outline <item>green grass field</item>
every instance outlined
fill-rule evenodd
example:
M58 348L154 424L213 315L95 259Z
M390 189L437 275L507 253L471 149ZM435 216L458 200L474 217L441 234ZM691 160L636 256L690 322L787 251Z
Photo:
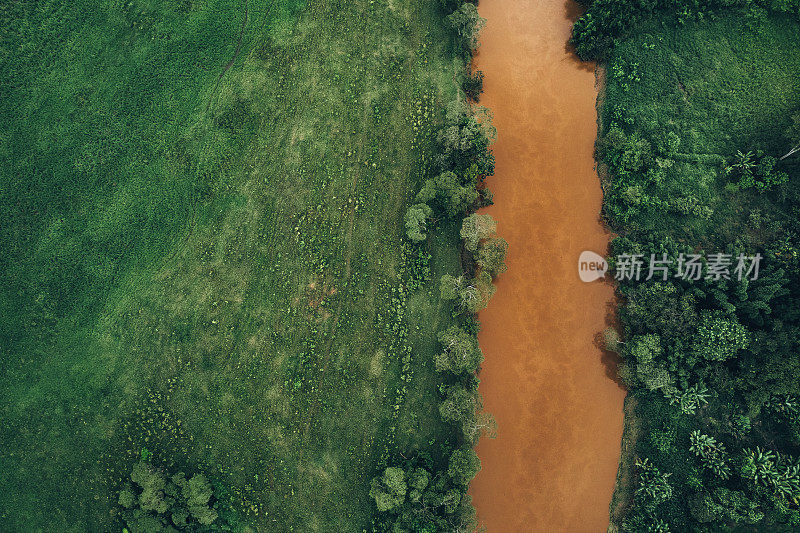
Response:
M734 242L748 226L747 218L753 207L768 208L769 203L755 193L725 191L726 179L720 174L724 161L731 161L736 152L760 149L778 157L789 149L784 134L800 102L800 25L788 17L773 16L750 20L734 14L714 20L676 25L668 20L648 23L615 49L607 65L607 83L602 110L603 123L606 127L615 122L637 131L658 150L662 151L668 134L674 133L680 141L668 161L659 162L660 170L641 183L644 195L656 199L693 198L697 205L710 207L710 216L685 216L658 203L644 201L628 224L632 228L646 232L665 232L694 244Z
M4 531L95 531L115 529L116 491L143 447L153 452L155 464L204 472L229 491L228 501L242 522L266 531L360 531L369 527L374 508L368 498L369 480L387 459L407 450L424 450L439 458L452 432L440 422L432 355L437 348L434 333L451 319L432 280L411 291L419 251L405 246L402 215L427 172L442 107L456 95L456 69L449 39L433 2L380 0L94 1L7 2L0 7L0 336L0 444L0 528ZM431 254L432 278L459 270L455 230L439 232L422 251Z

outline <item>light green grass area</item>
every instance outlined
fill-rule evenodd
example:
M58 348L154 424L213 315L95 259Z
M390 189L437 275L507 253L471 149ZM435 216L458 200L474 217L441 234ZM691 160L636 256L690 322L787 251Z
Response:
M607 65L607 80L602 115L606 129L615 122L640 133L658 151L663 153L669 133L674 133L680 140L676 150L657 164L660 170L638 184L643 187L643 195L664 200L686 198L698 206L708 206L712 212L709 217L687 216L645 199L629 226L646 231L663 231L696 244L709 238L714 242L733 242L741 234L753 207L769 208L755 193L725 191L727 181L721 171L726 160L730 163L737 151L761 150L778 157L789 149L784 134L800 101L800 25L789 17L767 16L758 19L727 15L698 23L650 22L615 48Z
M432 354L438 349L434 335L452 320L432 281L408 291L413 250L404 251L403 213L428 171L441 108L457 94L452 50L434 2L384 0L255 0L85 1L10 2L0 7L0 320L0 465L0 528L4 531L101 531L120 527L115 521L116 492L143 446L153 452L155 464L204 472L229 491L230 506L247 522L264 531L362 531L373 519L368 482L386 460L399 452L422 449L438 459L452 432L440 422ZM459 270L455 231L439 231L427 245L433 278Z

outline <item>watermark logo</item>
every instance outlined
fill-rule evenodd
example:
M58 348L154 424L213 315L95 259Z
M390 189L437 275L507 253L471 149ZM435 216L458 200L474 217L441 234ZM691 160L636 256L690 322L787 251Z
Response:
M590 282L604 278L605 274L608 270L608 264L604 257L592 251L583 251L580 255L578 262L578 267L580 279L584 282Z
M631 280L635 281L657 279L664 281L670 278L696 281L702 279L717 281L723 279L729 280L734 279L741 281L745 279L758 280L762 257L760 253L753 255L716 253L708 254L680 254L675 258L669 258L665 252L660 255L650 254L648 258L643 254L621 254L615 257L614 279L620 281ZM578 266L580 279L584 282L591 282L603 278L610 267L604 257L592 251L583 251L579 257Z

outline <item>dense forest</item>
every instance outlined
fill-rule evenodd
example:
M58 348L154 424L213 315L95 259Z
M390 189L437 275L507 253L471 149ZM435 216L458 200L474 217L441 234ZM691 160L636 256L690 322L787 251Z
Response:
M576 23L572 40L581 58L601 60L606 82L600 102L600 129L596 150L605 195L603 216L618 236L611 243L610 263L618 281L619 326L604 333L607 347L621 355L619 377L629 389L621 466L612 512L612 529L629 532L796 531L800 528L800 189L800 158L795 150L800 144L800 2L719 0L680 2L651 0L595 0ZM642 277L631 276L632 259L640 262ZM653 261L672 270L649 270Z
M475 375L484 357L477 344L475 312L487 305L507 247L490 218L473 213L492 198L481 182L494 169L489 116L476 105L483 77L469 68L482 22L473 3L258 0L200 0L81 2L23 1L0 4L0 286L0 396L3 422L0 432L0 530L7 531L418 531L469 531L476 517L465 489L481 465L472 447L480 435L493 432L493 421L482 409Z

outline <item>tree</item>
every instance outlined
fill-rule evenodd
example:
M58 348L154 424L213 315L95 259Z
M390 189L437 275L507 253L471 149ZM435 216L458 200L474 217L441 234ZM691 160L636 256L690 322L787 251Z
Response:
M478 102L483 91L484 74L480 70L473 72L467 70L463 76L462 87L467 97L476 102Z
M464 219L460 232L462 239L464 239L466 249L472 252L477 251L478 245L481 241L490 237L495 233L497 225L496 221L489 214L472 214Z
M184 487L182 491L190 514L201 524L208 525L214 522L217 517L216 511L209 507L209 501L213 493L211 485L203 474L195 474Z
M509 245L505 239L498 237L491 237L487 240L479 245L477 256L477 264L482 270L487 272L494 278L506 271L505 259Z
M661 340L659 335L655 334L645 334L636 336L632 338L629 344L629 356L633 357L638 363L649 363L658 358L662 353Z
M479 15L476 5L468 2L465 2L445 19L456 32L460 38L462 45L467 52L476 50L479 45L478 36L487 21Z
M735 523L756 524L764 518L764 513L758 509L759 504L749 498L742 492L722 487L717 487L710 493L698 493L690 501L689 505L692 516L701 523L708 523L716 520Z
M372 479L371 488L369 494L375 500L377 507L380 512L394 511L403 504L405 500L407 489L405 473L401 468L395 467L389 467L384 470L383 474Z
M496 288L492 282L493 281L490 273L485 271L480 271L473 281L474 287L477 292L478 298L474 298L467 302L463 302L463 306L469 313L476 313L487 306L491 297L496 293Z
M460 499L458 506L452 514L449 520L449 525L452 529L452 533L471 533L478 531L477 526L478 524L476 511L472 503L471 495L463 494Z
M409 492L408 494L410 502L415 503L419 502L425 490L430 482L430 473L423 468L417 467L410 470L408 474L408 486Z
M448 105L445 121L446 125L437 132L437 141L439 145L439 152L437 159L442 170L452 170L464 176L464 183L476 183L484 177L493 174L495 162L489 146L495 135L495 131L491 124L491 113L484 108L473 109L469 104L461 100L455 100Z
M664 395L669 401L671 405L677 404L680 409L684 414L693 415L700 406L709 404L707 399L709 394L704 385L696 384L682 391L672 386L668 386L663 388Z
M467 486L470 482L480 470L481 466L481 462L476 453L471 447L463 447L454 451L450 458L447 472L449 477L458 485Z
M606 135L598 140L598 152L604 161L608 163L618 178L624 179L632 174L641 172L651 165L654 159L652 145L638 131L628 135L617 126L612 126Z
M118 503L123 507L127 509L131 509L135 506L136 502L136 495L133 488L130 483L126 483L122 490L120 492Z
M672 475L669 473L663 473L646 458L642 460L637 459L635 464L639 471L639 482L635 491L636 496L642 500L648 507L654 507L672 498L672 488L667 479Z
M446 371L457 375L476 372L478 368L484 359L476 338L457 326L453 326L438 334L438 339L443 348L441 352L435 356L434 361L437 371L442 372Z
M405 217L406 235L414 242L421 242L426 239L427 223L432 214L431 208L423 203L419 203L411 206L407 211Z
M445 398L439 406L439 413L445 421L459 425L466 442L475 444L483 433L493 438L496 434L496 422L490 414L483 411L483 403L480 394L476 391L469 390L459 384L448 387Z
M442 298L446 300L454 300L458 298L463 288L467 285L466 278L462 275L457 277L449 274L444 274L440 279L440 293Z
M443 299L448 300L457 300L459 309L471 313L475 313L486 307L490 298L494 293L496 289L492 283L491 275L486 272L480 272L476 278L470 280L462 276L457 277L447 274L443 275L440 280L440 292Z
M436 201L450 217L455 217L463 213L474 204L479 195L474 183L467 183L465 186L453 171L446 171L433 178L427 180L418 194L416 200L426 204Z
M212 503L213 489L206 477L200 473L194 475L187 481L182 471L168 478L163 471L154 467L142 459L133 466L130 478L133 483L126 483L120 492L118 501L123 508L121 516L132 533L147 531L175 531L174 527L183 530L194 530L198 527L216 523L219 517Z
M727 186L733 190L741 190L754 188L762 192L768 190L774 186L782 184L788 181L788 174L774 169L779 160L771 156L767 155L762 151L755 152L751 151L745 153L738 150L733 163L725 167L725 174L735 179ZM789 157L792 152L783 157Z
M739 350L746 349L749 345L749 337L746 328L740 324L735 316L729 317L719 312L715 313L706 313L702 315L700 324L697 330L693 351L703 358L710 361L724 361L735 356Z
M747 448L743 450L743 457L740 468L740 476L768 488L785 497L800 498L800 466L797 461L786 455L768 450L762 450L758 445L755 449Z
M142 461L134 465L131 475L131 480L141 487L142 491L139 495L139 506L145 511L152 511L159 514L166 512L174 501L166 496L164 492L166 485L166 479L161 471Z
M656 361L662 355L662 349L660 336L656 334L647 334L633 337L628 346L628 356L634 359L637 377L648 390L655 390L664 388L672 385L674 380L663 364Z
M447 388L445 398L439 406L439 410L440 414L445 421L458 424L462 424L475 417L475 413L479 407L479 400L477 392L468 390L462 385L456 384Z
M657 390L672 386L674 382L674 379L667 369L663 365L650 362L651 363L638 363L636 366L636 376L644 387L650 390Z
M462 431L466 441L473 444L477 444L477 442L481 436L485 436L489 438L496 438L497 434L497 422L491 414L483 410L479 410L473 417L462 424ZM480 407L482 409L482 403Z
M718 477L723 480L727 480L730 476L730 466L726 449L722 443L717 442L715 438L704 434L697 430L690 432L690 451L700 458L704 467L710 470Z

